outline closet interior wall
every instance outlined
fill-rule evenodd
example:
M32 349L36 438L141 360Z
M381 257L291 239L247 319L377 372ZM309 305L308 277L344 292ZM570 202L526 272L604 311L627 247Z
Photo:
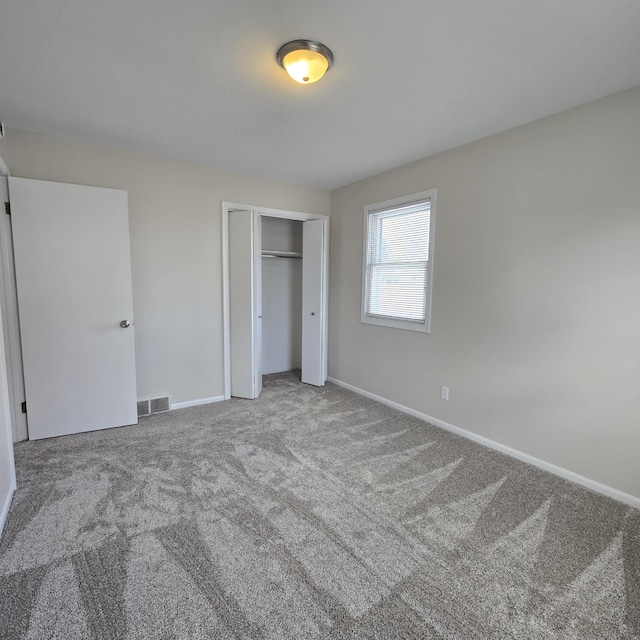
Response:
M301 368L302 320L302 222L294 220L262 216L262 373L267 374Z

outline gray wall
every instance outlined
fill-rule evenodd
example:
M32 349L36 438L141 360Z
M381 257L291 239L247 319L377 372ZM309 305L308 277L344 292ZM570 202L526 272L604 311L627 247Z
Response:
M332 377L628 493L640 497L640 288L640 87L338 189L332 193L329 373ZM431 335L360 324L364 204L437 187L432 331ZM450 401L440 401L441 385L450 386Z
M221 230L221 200L319 214L329 214L330 193L324 190L268 180L67 139L13 130L9 130L7 138L0 146L0 154L15 176L125 189L129 192L129 203L138 396L142 398L170 394L173 403L193 401L223 395L223 366Z

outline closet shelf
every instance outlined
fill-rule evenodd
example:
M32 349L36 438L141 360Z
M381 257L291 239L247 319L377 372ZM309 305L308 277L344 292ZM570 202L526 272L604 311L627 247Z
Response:
M262 258L283 258L302 259L302 252L282 251L274 251L262 250Z

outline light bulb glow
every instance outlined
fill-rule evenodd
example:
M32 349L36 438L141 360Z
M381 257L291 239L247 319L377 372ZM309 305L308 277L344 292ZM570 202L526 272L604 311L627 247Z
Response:
M298 50L290 53L284 57L283 64L288 74L297 82L303 84L311 84L321 79L327 71L329 65L327 59L318 52L305 50Z

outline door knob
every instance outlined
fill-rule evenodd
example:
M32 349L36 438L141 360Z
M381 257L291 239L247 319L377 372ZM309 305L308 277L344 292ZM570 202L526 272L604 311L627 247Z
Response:
M127 320L123 320L120 322L120 326L123 328L127 328L130 326L130 322Z

